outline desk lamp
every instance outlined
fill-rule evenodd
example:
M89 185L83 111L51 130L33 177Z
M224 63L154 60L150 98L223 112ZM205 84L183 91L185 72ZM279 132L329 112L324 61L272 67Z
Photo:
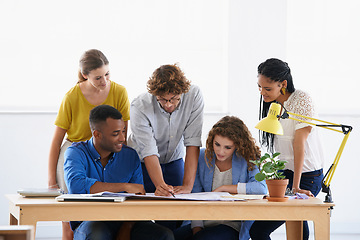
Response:
M330 183L331 181L348 138L351 131L352 131L352 127L347 125L337 124L305 116L293 113L287 111L283 105L277 102L271 103L267 117L262 120L254 127L262 131L272 133L272 134L283 135L283 129L280 123L279 119L289 119L297 121L306 123L312 125L345 134L343 140L337 153L334 161L329 168L322 181L322 192L326 193L325 200L324 202L333 202L332 199L330 187ZM318 124L291 117L290 115L312 120L316 122L320 122L325 124ZM284 110L283 114L281 114L281 108L285 109ZM335 128L342 128L340 130Z

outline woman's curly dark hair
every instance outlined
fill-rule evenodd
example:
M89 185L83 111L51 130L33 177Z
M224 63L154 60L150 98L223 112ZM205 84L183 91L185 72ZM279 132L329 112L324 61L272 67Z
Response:
M261 155L260 148L256 144L255 140L246 126L243 121L238 118L234 116L226 116L221 119L213 126L208 135L206 142L205 159L208 166L211 165L210 162L213 158L215 154L214 153L213 142L216 135L229 138L234 144L236 153L240 158L240 156L244 157L247 162L248 168L249 170L253 170L254 165L248 161L253 160L259 159Z
M148 92L155 96L162 96L169 93L177 95L188 92L191 85L189 80L185 76L181 69L175 64L173 65L163 65L154 71L150 79L148 80L147 85Z

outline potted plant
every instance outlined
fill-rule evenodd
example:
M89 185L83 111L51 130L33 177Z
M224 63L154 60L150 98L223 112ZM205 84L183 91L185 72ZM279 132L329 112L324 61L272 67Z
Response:
M268 187L269 194L268 201L286 201L285 194L286 188L288 184L288 179L286 179L282 172L278 170L284 170L286 161L279 160L277 157L281 154L277 152L271 155L267 153L263 155L260 159L256 160L249 160L258 167L260 172L255 175L255 179L258 181L266 180L266 183Z

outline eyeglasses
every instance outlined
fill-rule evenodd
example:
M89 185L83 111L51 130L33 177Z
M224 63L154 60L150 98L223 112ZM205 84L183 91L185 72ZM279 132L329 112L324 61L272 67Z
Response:
M173 97L172 98L168 100L168 99L161 98L157 98L157 100L160 104L164 105L167 104L168 101L170 104L177 104L179 103L181 99L178 97L179 98L174 98L177 96L175 96Z

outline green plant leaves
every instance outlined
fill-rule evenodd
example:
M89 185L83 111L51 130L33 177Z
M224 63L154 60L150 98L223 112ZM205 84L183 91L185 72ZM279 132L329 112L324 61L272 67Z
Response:
M281 154L278 152L277 152L273 154L272 158L275 158Z
M270 158L270 155L267 153L261 157L260 160L263 161L267 159L268 158Z
M270 154L266 153L259 159L255 160L251 160L249 161L257 166L258 166L260 172L255 175L255 179L258 181L262 181L266 179L281 179L285 178L285 177L281 171L278 170L283 170L285 167L285 163L287 163L287 161L280 160L276 159L280 154L281 153L277 152L273 154L272 153L272 157Z
M255 179L258 181L263 181L266 177L266 175L262 173L258 173L255 175Z
M266 162L263 166L263 170L267 173L273 173L275 169L274 170L275 165L271 162Z

